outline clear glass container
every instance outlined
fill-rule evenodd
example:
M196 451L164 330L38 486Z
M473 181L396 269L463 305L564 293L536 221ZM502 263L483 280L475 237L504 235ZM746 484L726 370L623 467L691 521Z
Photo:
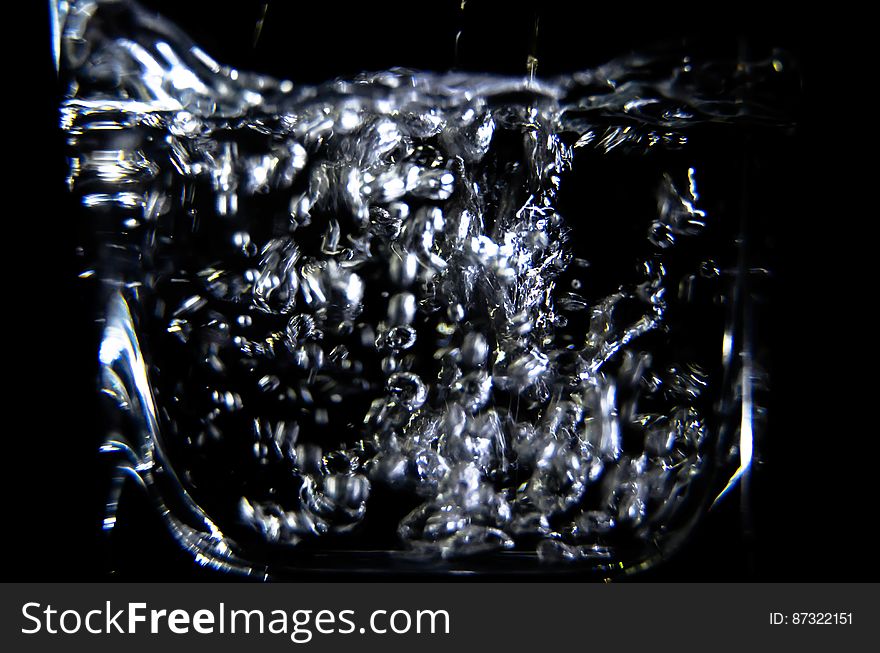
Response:
M224 65L167 19L129 0L54 3L58 70L68 90L60 114L68 145L70 191L81 208L82 279L93 287L103 331L98 351L105 437L101 450L112 472L104 528L113 531L121 492L141 488L178 544L200 565L261 577L284 577L305 570L411 573L586 573L606 577L650 568L679 548L711 506L748 480L761 424L762 364L754 328L766 273L745 181L765 142L777 146L790 122L792 63L783 52L717 58L687 44L628 55L579 72L541 77L536 50L528 52L522 75L394 69L311 84L255 73Z

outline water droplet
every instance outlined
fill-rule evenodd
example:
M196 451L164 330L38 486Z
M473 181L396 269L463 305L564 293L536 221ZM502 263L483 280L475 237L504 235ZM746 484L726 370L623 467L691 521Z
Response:
M423 405L427 398L427 388L420 378L416 374L405 372L398 372L391 375L388 381L387 386L388 391L395 400L410 410L415 410Z
M391 325L408 325L412 323L415 317L416 311L416 301L415 296L411 293L398 293L391 297L389 301L388 314L388 320Z
M489 350L488 344L485 337L480 332L470 332L465 337L461 346L462 364L469 367L482 367L486 362Z

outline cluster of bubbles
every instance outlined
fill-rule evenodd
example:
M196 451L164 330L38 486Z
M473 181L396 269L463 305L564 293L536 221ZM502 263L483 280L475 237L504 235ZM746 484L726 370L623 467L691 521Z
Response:
M667 352L669 303L690 299L668 272L668 259L683 240L698 238L713 223L700 201L693 165L666 169L651 187L657 211L641 219L644 255L633 261L634 276L598 297L591 289L591 265L573 245L587 218L561 215L558 198L580 151L599 158L613 152L681 151L689 124L733 119L744 106L737 92L700 103L698 75L688 59L678 60L646 90L644 60L622 60L591 72L549 82L458 74L438 75L395 70L309 88L225 68L154 17L136 38L113 33L115 24L144 23L136 3L72 2L61 44L68 74L76 80L61 115L71 146L70 186L94 215L109 220L100 275L136 289L133 300L165 449L181 483L223 530L279 547L362 535L374 514L396 514L398 541L423 554L447 557L521 547L553 560L611 561L628 541L650 542L670 528L708 464L713 436L706 414L719 385L699 356L677 360ZM716 265L704 255L688 279L719 280ZM110 12L127 12L129 22L106 19Z

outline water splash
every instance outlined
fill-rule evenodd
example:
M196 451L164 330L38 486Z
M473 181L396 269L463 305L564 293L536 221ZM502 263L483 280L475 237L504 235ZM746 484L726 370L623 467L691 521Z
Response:
M776 60L760 62L697 62L688 57L631 55L592 70L554 79L518 78L396 69L310 87L222 66L170 24L131 2L81 0L59 11L61 71L70 84L60 117L70 145L69 187L104 227L95 269L112 290L101 354L106 392L119 408L140 416L126 443L138 474L161 500L178 540L207 564L250 570L260 568L255 542L287 549L330 539L335 547L389 547L369 523L397 514L399 542L420 555L452 557L514 548L535 551L541 559L603 566L643 560L690 523L705 503L713 473L731 463L716 407L725 394L720 358L728 288L713 268L731 252L731 230L698 191L702 168L694 142L709 139L707 126L786 123L767 98L788 82ZM580 170L590 192L601 193L589 171L618 162L648 171L639 213L605 214L570 187ZM602 241L601 234L618 221L636 238Z

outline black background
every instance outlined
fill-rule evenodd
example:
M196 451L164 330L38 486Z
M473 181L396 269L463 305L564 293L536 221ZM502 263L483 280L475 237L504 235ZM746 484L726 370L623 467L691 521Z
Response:
M773 262L771 291L759 337L771 350L768 436L756 468L754 529L744 535L736 500L711 513L690 543L667 564L635 580L772 581L878 580L876 566L860 551L873 500L860 487L872 475L869 443L876 437L869 400L873 387L861 377L873 367L871 327L859 313L870 300L861 299L870 259L860 258L873 216L853 200L860 167L853 150L870 151L871 118L864 101L868 79L855 72L871 45L856 33L866 19L842 6L820 13L772 3L674 3L648 9L636 3L541 3L540 8L539 75L582 69L654 43L698 36L706 51L733 58L744 44L758 58L774 45L791 51L800 62L804 93L797 134L778 156L779 169L753 175L754 205L763 207L759 230ZM73 253L77 238L63 181L66 172L56 114L60 93L52 66L46 7L30 19L28 52L11 66L26 71L21 99L10 81L5 97L23 102L6 123L29 139L12 153L13 177L7 180L5 283L12 291L4 307L5 380L3 532L7 552L3 576L10 580L147 580L216 579L216 575L196 570L166 537L145 506L129 506L138 526L110 554L97 534L105 483L94 452L100 437L94 392L97 332ZM219 61L307 83L395 65L441 70L452 67L518 74L524 70L535 10L516 11L514 4L469 0L463 13L456 2L270 3L260 38L254 46L254 31L263 3L237 3L234 10L203 1L149 3L177 23ZM463 29L456 63L453 46L457 30Z

